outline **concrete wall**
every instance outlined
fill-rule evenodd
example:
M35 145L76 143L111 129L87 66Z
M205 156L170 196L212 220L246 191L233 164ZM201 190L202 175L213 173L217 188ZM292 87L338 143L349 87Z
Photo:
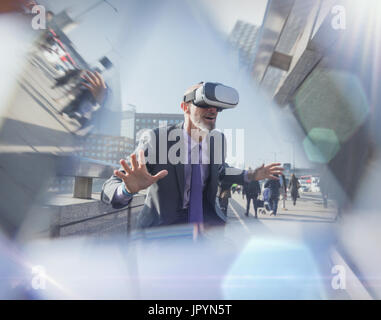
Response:
M68 195L61 195L54 198L46 208L47 212L50 217L50 237L80 236L86 235L101 236L123 234L127 234L127 229L134 229L136 224L136 218L141 209L145 199L144 195L135 196L131 203L131 207L139 206L130 210L130 220L128 224L128 208L121 210L112 209L112 207L103 203L99 200L99 195L94 199L89 200L75 199Z

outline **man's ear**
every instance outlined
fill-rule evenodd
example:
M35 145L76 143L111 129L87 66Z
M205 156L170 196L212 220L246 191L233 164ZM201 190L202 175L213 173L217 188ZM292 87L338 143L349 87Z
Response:
M184 113L188 113L191 111L189 110L190 106L189 103L183 102L181 103L181 107L184 112Z

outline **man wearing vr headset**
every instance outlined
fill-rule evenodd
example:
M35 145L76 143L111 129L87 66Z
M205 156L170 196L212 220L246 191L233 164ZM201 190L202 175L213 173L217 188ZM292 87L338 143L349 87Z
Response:
M276 163L260 167L253 171L246 171L229 167L225 162L224 145L224 138L222 133L215 130L217 116L220 111L233 108L238 104L238 92L234 89L218 83L198 83L190 88L185 92L181 107L184 113L184 122L174 126L169 126L164 129L168 138L177 132L186 144L184 162L176 163L160 163L160 161L145 161L149 147L153 147L156 151L155 160L159 159L160 147L159 128L154 130L153 134L142 139L136 151L130 157L130 166L125 159L120 161L122 168L113 175L103 186L101 197L104 202L111 204L115 208L120 208L127 205L134 194L149 187L144 207L138 216L137 226L143 228L184 223L193 223L196 233L202 230L204 226L222 224L226 223L226 217L217 204L216 198L218 183L232 184L236 183L242 185L246 181L269 179L278 179L273 175L281 173L283 169ZM212 132L220 135L223 141L222 149L215 146L214 139L209 140L205 138ZM165 148L168 155L171 149L180 140L174 141L169 138ZM221 154L220 161L215 160L216 151Z

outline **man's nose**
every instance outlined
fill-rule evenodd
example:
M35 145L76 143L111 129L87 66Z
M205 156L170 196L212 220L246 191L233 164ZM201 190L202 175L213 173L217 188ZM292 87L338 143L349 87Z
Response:
M207 110L208 112L217 113L217 108L215 107L211 107L207 108Z

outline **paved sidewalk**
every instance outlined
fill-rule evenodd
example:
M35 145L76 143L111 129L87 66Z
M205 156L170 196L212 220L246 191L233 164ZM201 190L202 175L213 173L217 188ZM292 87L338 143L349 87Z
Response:
M294 222L332 222L336 216L336 209L334 203L330 200L328 207L324 209L320 193L301 193L301 197L297 199L296 205L294 206L291 200L285 200L285 209L283 209L283 202L281 199L278 204L278 209L277 216L271 216L268 214L258 214L258 218L265 221L269 220L278 221L280 220ZM235 193L232 198L232 203L236 202L243 209L238 212L244 216L246 209L246 197L244 200L241 194ZM251 202L250 211L250 215L254 218L254 209ZM290 199L289 194L287 199Z
M258 214L258 220L254 216L254 209L251 204L249 217L245 216L246 208L246 199L242 199L242 194L235 193L229 201L228 218L228 222L225 232L225 236L233 243L237 246L244 246L252 240L256 240L263 244L263 249L271 255L273 243L277 245L283 243L286 247L295 245L299 248L305 248L311 255L314 261L313 265L319 272L319 278L324 288L324 293L321 298L326 299L347 299L349 298L346 292L333 290L331 284L333 263L330 258L331 249L334 245L337 231L336 214L336 209L333 201L329 201L329 206L325 209L323 206L320 193L301 193L301 197L297 201L296 206L289 200L286 201L286 209L282 209L283 201L279 201L278 207L278 212L276 216ZM273 259L275 263L283 263L283 259L278 256L275 250Z
M336 225L336 209L333 201L329 201L328 208L324 208L321 200L320 193L302 193L294 207L291 200L286 200L286 209L282 209L283 201L279 201L278 208L278 212L276 216L271 216L268 214L258 214L258 220L254 216L254 209L251 202L250 212L248 218L245 214L246 210L246 199L243 199L241 194L235 193L229 201L228 218L229 223L227 227L235 229L238 227L243 229L243 234L258 234L259 230L266 230L271 232L277 234L295 237L305 232L305 228L311 228L321 230L331 229ZM332 229L325 232L333 232Z

